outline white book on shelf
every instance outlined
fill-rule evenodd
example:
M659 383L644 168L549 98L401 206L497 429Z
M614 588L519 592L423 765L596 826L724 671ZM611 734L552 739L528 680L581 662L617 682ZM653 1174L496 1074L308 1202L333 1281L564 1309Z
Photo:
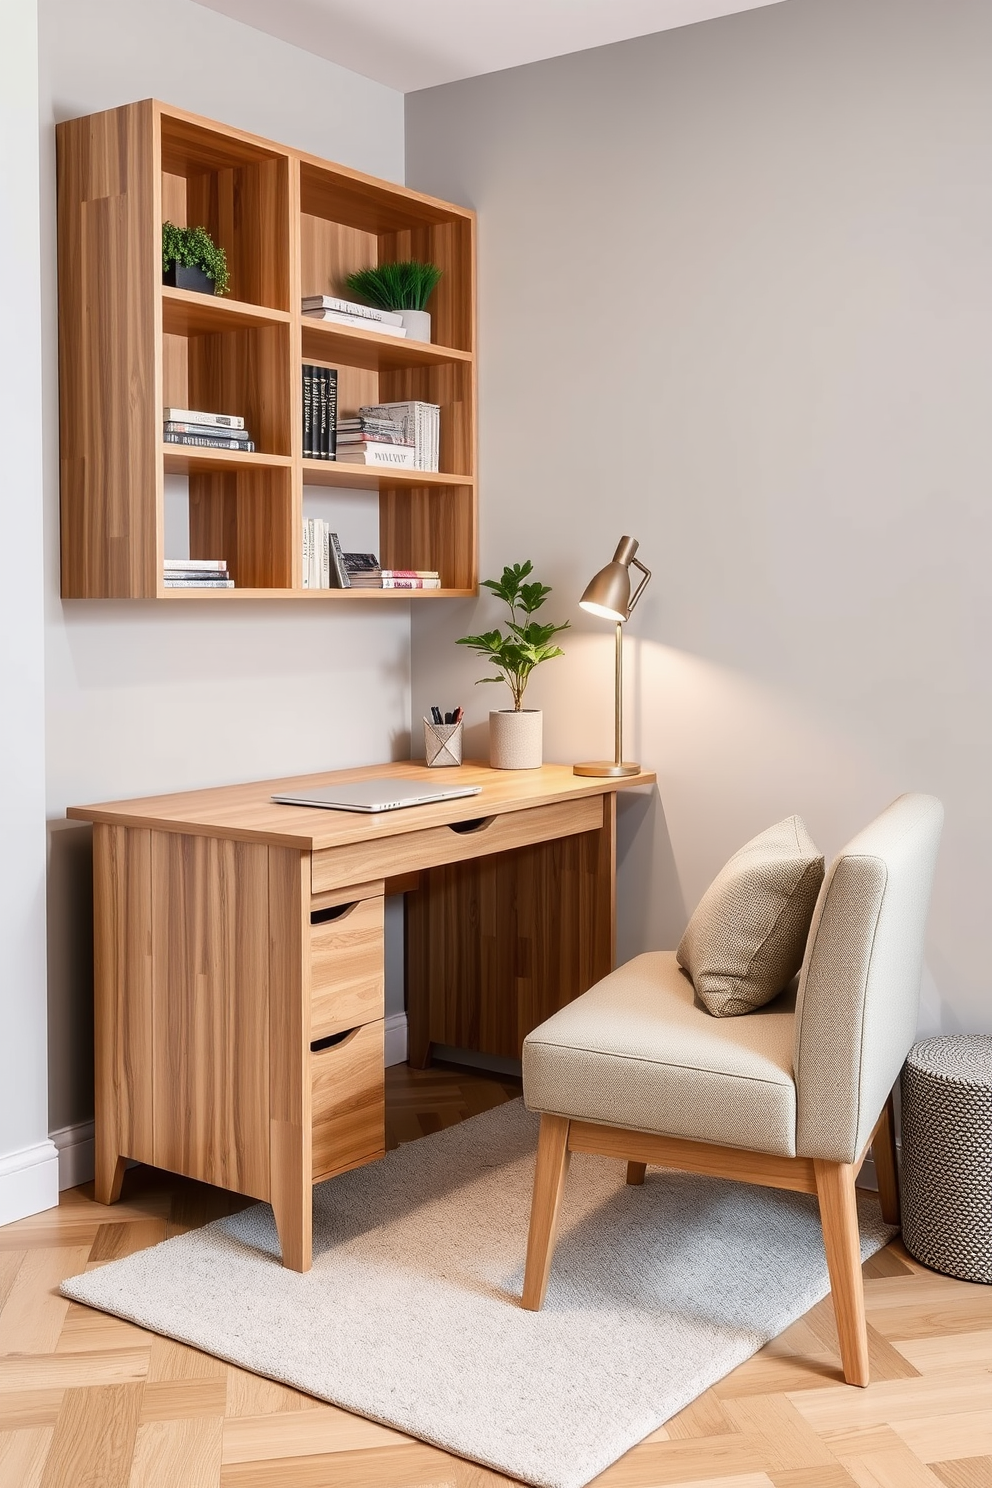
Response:
M244 429L245 421L243 417L229 414L218 414L166 406L163 411L164 422L174 422L207 425L223 429Z
M312 536L310 560L310 587L314 589L320 589L322 536L324 524L321 519L311 519L312 527Z
M164 569L166 573L200 572L217 574L225 577L228 563L223 559L173 559L165 558L164 563Z
M316 311L303 311L305 318L312 320L319 320L329 324L336 324L365 331L386 334L399 338L407 338L406 326L383 322L373 322L361 317L325 310Z
M309 589L309 557L312 538L312 523L310 519L304 519L302 526L302 552L301 575L301 586L305 589Z
M305 313L322 309L384 323L398 325L403 325L402 314L327 295L316 295L302 297L302 308Z
M359 446L347 446L337 454L338 463L351 463L367 465L390 466L400 468L415 468L415 451L413 445L378 444L370 441Z

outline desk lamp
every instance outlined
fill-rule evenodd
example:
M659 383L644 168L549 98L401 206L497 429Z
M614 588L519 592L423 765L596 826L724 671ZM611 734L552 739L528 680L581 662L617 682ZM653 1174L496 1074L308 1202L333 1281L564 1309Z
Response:
M651 576L650 571L634 556L639 545L636 539L623 536L611 562L599 571L588 584L580 601L581 607L590 613L616 622L615 699L615 760L580 763L573 766L573 773L579 776L612 777L630 776L639 773L640 765L623 761L622 742L622 625L630 616ZM641 577L631 594L630 566L640 571Z

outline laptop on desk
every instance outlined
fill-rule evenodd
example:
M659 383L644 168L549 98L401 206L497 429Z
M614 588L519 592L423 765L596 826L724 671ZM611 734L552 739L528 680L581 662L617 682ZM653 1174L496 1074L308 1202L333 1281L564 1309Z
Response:
M436 785L425 782L385 777L339 784L294 793L274 794L271 799L276 803L365 813L381 812L475 795L481 792L481 787L466 785Z

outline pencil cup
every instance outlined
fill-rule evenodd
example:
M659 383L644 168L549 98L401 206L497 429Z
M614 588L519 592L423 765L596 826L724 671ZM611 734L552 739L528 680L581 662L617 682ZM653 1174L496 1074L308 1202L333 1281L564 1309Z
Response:
M428 766L460 766L462 762L462 738L463 726L462 722L451 724L436 724L424 717L424 729L426 762Z

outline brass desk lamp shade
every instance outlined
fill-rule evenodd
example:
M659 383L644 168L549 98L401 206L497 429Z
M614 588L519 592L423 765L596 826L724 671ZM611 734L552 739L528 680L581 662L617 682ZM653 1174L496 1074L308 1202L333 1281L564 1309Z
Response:
M623 761L622 724L622 625L630 616L651 576L650 571L634 556L639 545L636 539L624 536L619 543L612 561L597 573L587 586L580 601L581 607L592 614L615 622L616 647L615 676L615 759L611 761L592 761L573 765L573 773L580 776L617 777L638 774L640 764ZM637 568L641 576L632 594L630 567Z

